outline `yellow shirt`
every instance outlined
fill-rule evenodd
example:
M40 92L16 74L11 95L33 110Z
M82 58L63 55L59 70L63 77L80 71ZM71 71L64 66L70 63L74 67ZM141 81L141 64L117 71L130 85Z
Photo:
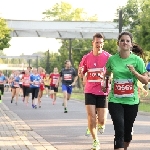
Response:
M50 78L49 77L45 77L44 80L44 84L48 86L50 86Z

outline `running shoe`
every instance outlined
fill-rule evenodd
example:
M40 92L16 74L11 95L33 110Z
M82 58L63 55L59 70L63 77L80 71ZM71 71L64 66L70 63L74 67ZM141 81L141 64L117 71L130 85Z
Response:
M38 107L41 108L41 106Z
M93 141L92 149L90 150L100 150L100 145L99 140L95 140L97 139L93 140Z
M133 135L134 131L132 126L132 130L131 135Z
M35 107L33 103L32 106L33 109Z
M17 101L15 104L17 105Z
M64 103L62 103L62 106L64 106Z
M66 106L64 109L64 113L67 113L68 112Z
M102 125L98 124L98 130L102 135L104 133L105 127L106 126L100 126Z
M91 134L89 128L87 127L86 131L85 136L88 136L88 138Z
M13 103L13 97L11 100L11 103Z
M45 96L48 97L48 95Z
M0 100L0 103L2 103L2 100Z
M37 109L37 106L35 104L34 108Z

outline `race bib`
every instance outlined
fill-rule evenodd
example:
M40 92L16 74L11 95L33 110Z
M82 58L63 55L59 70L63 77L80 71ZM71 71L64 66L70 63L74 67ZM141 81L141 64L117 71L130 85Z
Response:
M104 69L102 68L94 68L92 69L88 69L87 76L87 81L90 82L101 82L104 76Z
M30 86L29 80L24 80L24 81L23 85L28 86Z
M72 74L64 74L64 80L71 81L72 79Z
M14 87L19 87L19 82L14 82Z
M40 85L40 82L38 81L34 81L35 86L36 85Z
M134 89L133 80L131 79L114 79L114 96L117 97L121 97L119 98L124 97L133 97L134 95Z
M2 80L0 80L0 84L4 84L4 81Z

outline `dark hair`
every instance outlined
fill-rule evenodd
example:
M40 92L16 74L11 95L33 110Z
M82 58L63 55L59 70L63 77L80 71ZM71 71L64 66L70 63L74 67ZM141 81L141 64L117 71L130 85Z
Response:
M28 66L27 69L29 68L32 69L32 67Z
M70 62L71 64L71 61L69 60L67 60L63 63L66 64L68 63L66 62Z
M103 38L104 40L104 36L100 33L96 33L93 37L93 42L95 39L96 38Z
M134 43L132 48L132 52L137 55L141 57L143 57L143 50L142 49L138 44Z
M118 37L118 42L120 40L123 35L128 35L131 39L131 43L133 38L131 33L127 31L124 31L120 33Z

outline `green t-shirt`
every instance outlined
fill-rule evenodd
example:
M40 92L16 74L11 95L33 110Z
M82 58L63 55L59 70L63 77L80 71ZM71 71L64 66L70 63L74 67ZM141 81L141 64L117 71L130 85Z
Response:
M135 69L138 73L142 74L146 72L147 72L146 69L143 59L142 59L138 56L134 54L130 54L129 58L123 59L118 55L120 54L116 54L112 56L108 59L106 66L106 67L108 71L113 73L113 79L111 85L111 90L109 94L109 102L119 103L123 104L127 104L132 105L137 104L139 103L138 92L137 82L138 80L129 70L127 66L128 65L133 65ZM116 95L116 82L117 84L122 86L122 82L123 84L125 80L125 82L128 81L129 83L130 84L130 82L133 88L131 88L133 90L132 93L127 96L120 96ZM129 89L131 87L129 87L130 85L128 85L124 87ZM120 91L120 86L119 89ZM117 90L118 92L118 89Z

